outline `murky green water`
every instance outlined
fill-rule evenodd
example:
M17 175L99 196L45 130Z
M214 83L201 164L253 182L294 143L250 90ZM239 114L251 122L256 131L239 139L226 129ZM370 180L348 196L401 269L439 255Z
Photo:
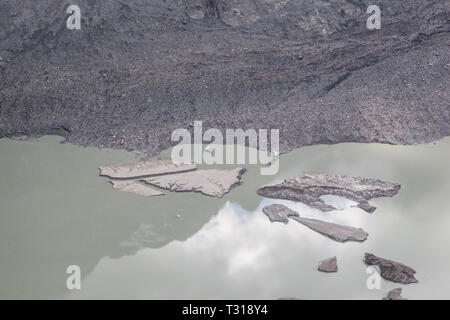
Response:
M450 298L450 137L435 144L415 146L394 146L371 144L347 144L306 147L282 156L278 176L260 176L258 167L250 167L243 179L244 183L220 200L193 193L171 193L157 198L148 198L113 190L107 179L99 177L97 167L104 164L136 159L135 155L120 151L85 148L59 143L59 137L45 137L35 141L0 140L0 298L66 298L221 299L274 299L287 296L308 299L380 299L391 289L401 286L406 298ZM372 215L351 206L348 200L330 199L345 210L322 213L297 203L260 198L256 193L258 187L309 171L329 171L344 174L372 177L402 183L402 188L398 196L371 201L378 208ZM338 243L324 237L293 221L287 225L270 223L261 212L262 207L274 202L287 204L302 215L364 228L370 235L365 243ZM368 276L362 259L365 251L405 263L416 269L418 284L400 285L382 280L381 290L368 290L366 283ZM66 287L66 268L70 265L80 265L82 274L82 290L70 292ZM336 255L340 271L334 275L316 271L318 261Z

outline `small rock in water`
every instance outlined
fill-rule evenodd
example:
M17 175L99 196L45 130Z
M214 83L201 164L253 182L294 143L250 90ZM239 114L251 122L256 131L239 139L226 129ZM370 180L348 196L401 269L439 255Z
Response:
M319 262L318 269L319 271L328 272L337 272L337 259L335 255L334 257L333 257L323 260Z
M391 281L400 283L405 284L416 283L418 282L414 275L416 272L415 270L401 263L386 259L378 257L374 255L369 253L365 253L364 262L369 265L375 265L379 267L381 276L386 279Z
M402 297L401 295L402 291L402 288L397 288L392 290L391 290L385 298L382 299L385 300L407 300L407 299Z
M353 241L359 241L361 242L366 240L368 236L368 233L362 229L343 225L336 224L316 219L312 219L292 216L290 218L295 220L300 223L315 231L332 239L340 242Z
M206 195L219 198L241 183L241 177L247 170L240 167L232 170L218 170L214 169L206 170L202 170L170 175L151 177L142 179L145 183L176 192L189 191L199 192Z
M298 213L281 204L274 204L267 206L262 209L263 213L268 217L271 222L281 222L287 224L289 220L288 219L289 216L298 216Z
M119 179L134 178L158 175L191 171L196 169L196 164L176 164L169 160L156 160L154 161L146 161L134 163L125 163L109 165L100 167L100 176L106 176L112 178L121 178Z
M164 193L149 187L141 184L135 181L111 181L112 184L114 189L125 192L133 193L138 195L147 196L157 196L164 195Z
M324 211L337 210L334 206L325 203L320 197L326 195L331 195L340 196L358 202L358 207L370 213L377 209L368 203L369 199L381 197L391 197L398 193L401 185L396 183L385 182L380 180L348 176L329 173L317 173L315 174L305 174L304 176L285 180L281 183L273 186L266 186L258 189L257 193L261 196L278 199L284 199L302 202L314 208Z

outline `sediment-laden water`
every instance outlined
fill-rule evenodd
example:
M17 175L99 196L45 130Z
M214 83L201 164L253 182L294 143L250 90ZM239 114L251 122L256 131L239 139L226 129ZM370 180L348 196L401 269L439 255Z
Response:
M450 257L447 253L450 245L450 137L429 145L405 146L348 143L330 146L322 145L301 148L281 157L279 173L275 176L261 176L258 166L249 166L241 185L219 200L194 193L169 193L159 197L149 198L113 190L107 178L98 177L99 165L138 159L137 155L118 150L86 148L60 143L60 137L49 136L32 141L0 139L0 298L83 298L218 299L274 299L284 297L308 299L381 299L391 288L402 287L405 298L450 298ZM301 204L262 198L255 193L258 187L312 171L326 171L355 176L363 176L401 183L402 187L397 197L371 200L377 209L372 215L352 206L350 201L333 197L327 199L345 210L324 213ZM260 209L270 203L282 203L299 212L301 216L361 227L370 234L364 243L337 243L292 220L288 225L270 222ZM363 259L364 251L408 264L417 271L418 284L400 285L382 280L380 290L369 290L366 283L368 276ZM70 292L66 287L66 268L70 265L79 265L82 273L82 290ZM317 272L317 261L337 255L339 271L333 275Z

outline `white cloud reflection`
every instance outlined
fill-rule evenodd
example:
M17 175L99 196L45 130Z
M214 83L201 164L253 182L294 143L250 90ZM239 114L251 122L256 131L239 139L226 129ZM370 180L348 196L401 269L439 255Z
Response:
M348 277L355 281L355 275L349 270L332 275L319 273L316 269L318 260L338 254L338 263L344 250L347 255L354 253L360 255L360 243L338 243L319 234L292 220L289 224L271 223L261 210L264 206L275 202L284 204L299 212L302 216L323 219L333 222L354 225L361 224L365 213L361 209L349 208L345 212L336 211L324 213L299 203L264 199L256 211L250 212L243 210L239 205L229 202L197 233L184 242L174 241L159 249L141 249L133 256L123 257L119 259L103 258L96 268L83 282L83 290L72 297L90 298L97 297L120 298L171 298L176 299L199 298L242 298L269 299L287 296L295 296L300 298L323 297L338 298L342 297L342 290L338 284ZM357 290L365 290L365 267L357 256L359 277L358 283L354 285ZM132 237L137 247L144 247L149 240L145 236L148 232L137 232ZM331 197L328 201L336 204ZM351 203L343 203L347 208ZM136 235L143 236L139 240Z

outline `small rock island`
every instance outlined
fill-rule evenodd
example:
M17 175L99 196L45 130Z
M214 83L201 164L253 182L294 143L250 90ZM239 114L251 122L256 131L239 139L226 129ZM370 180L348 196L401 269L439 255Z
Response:
M326 195L340 196L357 202L359 207L367 212L372 213L376 208L368 203L368 200L380 197L391 197L397 194L400 189L401 185L397 183L386 182L381 180L349 176L330 173L314 173L312 174L306 174L301 177L287 179L277 185L269 186L265 186L257 190L258 195L270 198L291 200L300 202L322 211L328 211L337 210L334 206L325 203L320 197Z

